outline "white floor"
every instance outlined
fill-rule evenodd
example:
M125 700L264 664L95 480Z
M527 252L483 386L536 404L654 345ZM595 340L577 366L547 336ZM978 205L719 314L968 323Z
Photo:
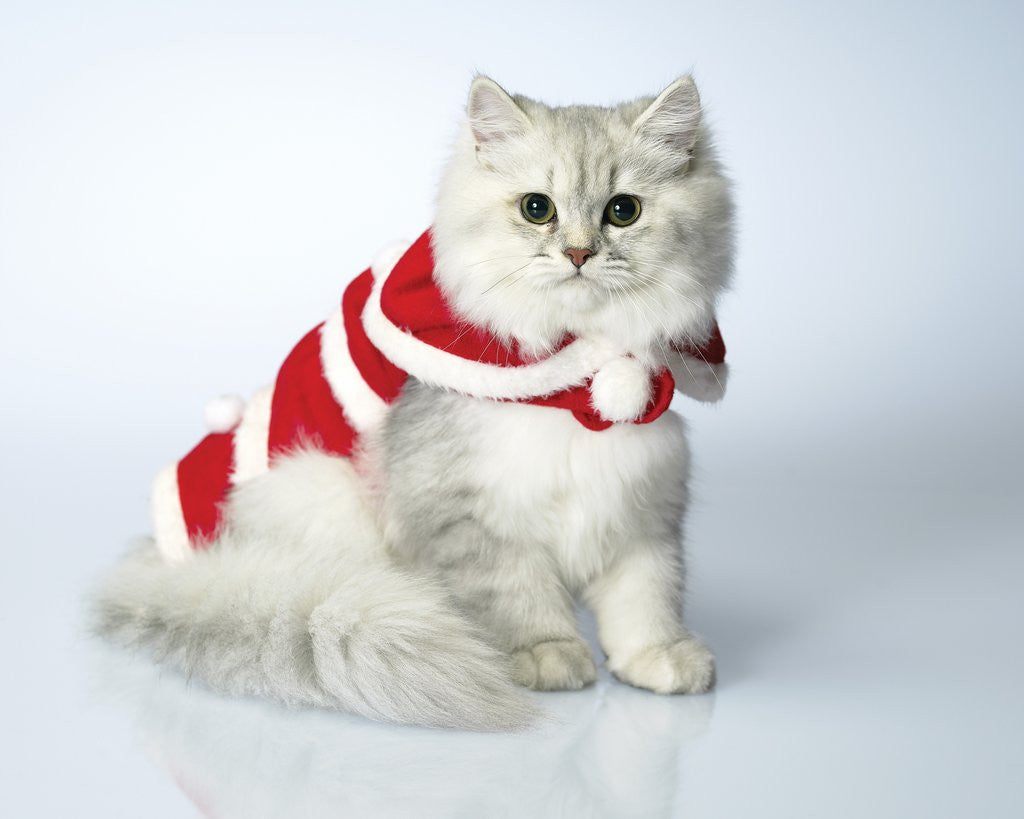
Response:
M7 817L256 817L377 816L478 817L1013 817L1022 815L1022 581L1024 574L1019 496L887 487L883 470L868 487L817 484L754 468L740 480L708 467L699 468L692 528L690 622L714 645L720 662L719 689L704 698L665 698L629 688L605 676L586 692L541 696L552 717L539 731L516 736L473 735L384 726L333 713L291 712L257 702L225 700L181 679L99 647L81 634L80 595L90 580L118 551L109 534L126 530L125 503L138 501L131 523L144 526L141 447L125 441L81 446L65 468L86 487L78 498L48 493L58 446L53 439L24 441L12 454L21 476L2 488L14 568L3 575L4 708L0 803Z

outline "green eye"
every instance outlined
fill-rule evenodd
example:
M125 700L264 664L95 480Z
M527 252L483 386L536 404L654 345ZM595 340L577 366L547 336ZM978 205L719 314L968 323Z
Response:
M545 195L531 192L523 197L520 204L522 214L529 221L535 224L545 224L555 217L556 213L554 203Z
M619 227L628 226L637 220L641 212L641 206L639 200L631 195L621 195L615 197L608 202L605 212L605 217L608 222Z

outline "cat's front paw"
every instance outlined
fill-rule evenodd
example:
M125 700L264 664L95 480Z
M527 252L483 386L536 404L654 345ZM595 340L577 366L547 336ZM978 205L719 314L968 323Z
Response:
M663 694L697 694L706 692L714 685L715 669L713 653L700 641L691 635L672 644L652 647L643 650L618 667L611 667L615 676L629 684Z
M594 682L596 678L596 668L588 645L582 641L570 639L545 641L528 648L512 652L511 659L513 679L520 685L536 690L577 690Z

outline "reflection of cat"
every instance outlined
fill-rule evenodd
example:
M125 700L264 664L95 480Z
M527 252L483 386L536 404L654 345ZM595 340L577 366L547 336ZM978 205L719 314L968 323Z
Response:
M680 754L707 726L714 705L711 698L662 698L612 683L604 673L587 693L553 695L548 699L554 720L539 730L499 736L409 728L397 729L356 718L310 710L290 711L249 699L228 699L123 655L103 652L104 691L132 711L150 756L170 773L205 816L218 819L260 819L264 817L431 817L532 816L651 818L678 815Z
M731 268L731 210L727 185L712 154L693 80L680 78L658 96L611 108L550 106L507 94L488 78L477 78L470 92L467 122L442 182L432 233L401 258L378 265L358 307L307 337L284 365L273 390L255 397L235 430L210 437L160 483L156 549L148 544L122 561L100 596L98 628L120 644L151 648L162 659L222 690L334 707L393 721L480 728L513 728L529 722L533 709L512 683L545 690L581 688L596 679L591 651L576 631L574 596L593 608L610 671L629 683L663 693L700 693L713 683L712 654L684 628L679 610L683 568L679 540L686 495L687 450L681 419L666 409L673 382L698 399L720 398L725 364L697 357L715 335L714 307ZM367 374L376 349L402 365L391 396ZM392 321L408 282L425 286L404 323ZM426 276L406 278L415 259L430 259ZM203 469L210 451L224 462L220 473ZM375 347L358 351L352 341L364 330ZM168 520L181 530L176 542L166 536ZM334 412L338 433L323 419Z

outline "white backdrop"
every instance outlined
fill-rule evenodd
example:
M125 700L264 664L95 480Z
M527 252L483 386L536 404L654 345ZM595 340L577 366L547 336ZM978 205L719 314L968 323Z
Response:
M961 610L991 650L966 649L950 698L1024 668L1010 626L1019 616L1024 387L1024 229L1022 6L1013 2L545 3L269 3L9 2L0 7L0 237L3 517L11 539L1 587L5 641L31 650L12 689L16 743L3 748L17 770L44 770L54 750L49 729L79 738L108 725L42 717L50 703L80 696L80 678L64 672L83 584L147 526L145 498L151 473L199 440L203 402L221 392L248 393L271 378L289 347L324 314L381 245L427 227L438 174L474 71L485 71L511 90L555 102L608 103L657 90L692 68L737 188L741 242L736 284L720 316L734 373L730 396L716 409L678 402L692 421L698 500L695 553L695 615L723 657L723 698L730 668L751 667L758 629L745 636L718 593L777 606L780 595L843 596L834 579L869 576L868 609L884 594L893 560L912 584L930 564L932 535L946 540L949 571L926 598L940 622L952 603L993 607ZM798 590L765 587L746 570L751 559L765 571L805 571ZM1000 745L1012 726L994 712L970 734L988 749ZM82 804L110 807L113 790L92 770Z
M1020 12L1010 5L804 3L774 4L516 4L490 9L466 2L410 11L401 4L237 4L33 3L5 6L0 46L0 260L5 296L2 355L12 392L3 409L19 424L148 437L154 429L175 430L179 449L196 438L202 402L223 391L247 392L271 377L281 356L386 241L416 234L430 221L435 184L473 71L487 71L511 89L556 102L606 103L658 90L680 72L695 70L726 162L737 182L742 236L736 291L722 319L736 372L735 391L715 422L728 434L718 443L737 464L807 442L828 461L886 461L888 477L957 483L1019 478L1020 437L1003 435L1024 407L1021 373L1022 200Z

